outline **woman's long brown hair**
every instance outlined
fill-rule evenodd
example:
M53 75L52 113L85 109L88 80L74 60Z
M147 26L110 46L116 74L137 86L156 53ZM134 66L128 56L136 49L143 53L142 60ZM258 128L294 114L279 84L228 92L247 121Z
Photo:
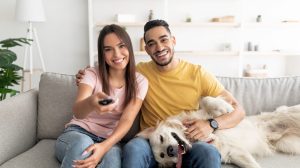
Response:
M135 62L132 44L131 40L127 32L121 27L117 25L113 24L109 25L106 25L100 32L98 40L98 60L100 77L102 84L102 91L108 95L110 95L111 87L110 89L109 80L109 65L105 62L104 47L104 39L108 34L112 33L116 34L119 38L125 45L127 48L129 52L129 61L126 67L125 78L125 98L123 103L122 104L123 107L127 105L132 99L135 100L137 93L137 88Z

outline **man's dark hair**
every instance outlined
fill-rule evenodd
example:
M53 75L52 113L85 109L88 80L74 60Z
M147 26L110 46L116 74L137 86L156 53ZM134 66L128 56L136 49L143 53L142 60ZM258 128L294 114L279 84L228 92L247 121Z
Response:
M162 26L171 34L171 32L169 28L169 25L166 21L162 20L150 20L152 21L148 21L144 26L144 40L146 43L145 39L145 35L147 31L155 27Z

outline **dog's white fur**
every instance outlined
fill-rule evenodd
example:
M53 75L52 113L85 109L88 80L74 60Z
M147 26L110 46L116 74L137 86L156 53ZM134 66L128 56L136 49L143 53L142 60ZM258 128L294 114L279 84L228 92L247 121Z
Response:
M279 107L275 112L264 113L255 116L247 117L243 120L234 128L219 130L215 131L208 139L214 139L212 143L219 151L222 157L222 162L235 164L240 167L249 168L260 168L260 165L256 162L255 157L269 156L276 151L291 154L300 154L300 105L290 107L284 106ZM185 136L184 132L186 128L182 123L183 120L192 119L201 119L205 120L216 117L233 110L232 106L222 99L220 98L206 97L202 99L201 104L202 109L194 112L183 112L176 116L172 116L161 122L154 128L149 128L144 130L137 135L149 139L155 158L160 165L160 167L166 167L173 166L178 160L177 155L169 157L166 151L169 145L173 146L174 150L178 150L178 142L171 134L172 132L177 134L177 135L183 142L187 144L186 148L190 148L192 143Z

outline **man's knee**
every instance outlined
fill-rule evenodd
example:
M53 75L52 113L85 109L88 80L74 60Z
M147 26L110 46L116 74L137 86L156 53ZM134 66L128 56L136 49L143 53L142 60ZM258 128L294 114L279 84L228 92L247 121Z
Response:
M123 150L125 151L123 152L127 152L140 154L147 153L151 152L151 148L149 143L146 139L142 138L138 138L140 137L136 138L135 138L131 140L125 145Z
M202 156L206 156L204 157L210 160L213 160L220 161L220 154L216 147L213 146L213 145L203 142L197 142L195 143L194 143L190 152L191 152L191 155Z
M146 139L137 137L131 140L124 146L123 151L123 159L122 166L123 168L142 167L156 167L156 162L152 153L152 151L149 143Z

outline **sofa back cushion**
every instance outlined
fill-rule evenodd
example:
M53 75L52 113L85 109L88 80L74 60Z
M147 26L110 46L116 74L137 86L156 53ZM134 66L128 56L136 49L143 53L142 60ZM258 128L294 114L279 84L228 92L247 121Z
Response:
M293 105L300 104L300 76L293 77L289 77L267 78L250 78L228 77L217 77L220 81L225 87L225 88L231 92L244 108L247 114L247 115L251 115L258 114L261 112L269 112L273 111L278 107L282 105L292 106Z
M74 103L77 92L77 87L75 81L75 77L70 75L65 75L53 73L42 73L39 86L38 105L38 138L43 139L47 138L54 139L58 137L62 132L66 123L69 122L72 116L72 107Z
M217 77L224 86L228 90L233 94L242 105L248 115L252 115L264 112L274 111L276 107L283 105L291 106L292 105L300 104L300 77L261 78L250 78L228 77ZM62 132L66 123L69 122L72 116L72 107L76 97L77 87L75 84L75 77L70 75L66 75L51 73L43 73L40 80L38 100L38 139L50 138L54 139L58 137ZM138 130L139 124L137 119L131 130L124 139L126 141L133 137Z

